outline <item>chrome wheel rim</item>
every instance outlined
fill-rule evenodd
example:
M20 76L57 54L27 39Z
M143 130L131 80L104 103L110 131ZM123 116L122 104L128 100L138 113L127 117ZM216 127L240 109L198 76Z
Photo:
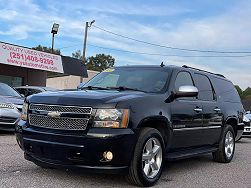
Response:
M231 131L228 131L225 138L225 153L227 157L227 158L231 158L232 154L233 156L234 146L234 139L233 135Z
M149 178L155 178L159 171L160 171L162 163L162 148L160 143L158 139L156 138L150 138L146 143L143 149L142 156L142 169L145 175Z

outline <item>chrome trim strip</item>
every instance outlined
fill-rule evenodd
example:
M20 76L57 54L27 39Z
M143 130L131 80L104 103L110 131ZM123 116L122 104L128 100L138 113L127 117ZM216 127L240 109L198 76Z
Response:
M222 127L220 126L209 126L207 127L198 127L184 128L172 129L175 131L180 131L195 130L210 129L217 129Z
M15 121L15 122L11 123L1 122L0 120L0 124L5 125L14 125L18 122L19 118L18 117Z

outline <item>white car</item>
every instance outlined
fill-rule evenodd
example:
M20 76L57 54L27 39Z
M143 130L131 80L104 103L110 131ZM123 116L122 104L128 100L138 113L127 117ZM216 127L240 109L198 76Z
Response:
M250 113L246 113L248 114L245 114L244 119L243 119L245 123L244 129L243 136L250 136L251 134L251 121L250 123L251 119L251 114Z

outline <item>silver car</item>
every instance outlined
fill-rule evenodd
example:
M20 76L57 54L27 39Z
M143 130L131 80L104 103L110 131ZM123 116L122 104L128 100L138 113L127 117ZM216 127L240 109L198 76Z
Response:
M6 84L2 83L0 83L0 130L13 131L14 131L15 127L15 123L19 120L22 107L24 99L23 98L19 93L12 88Z

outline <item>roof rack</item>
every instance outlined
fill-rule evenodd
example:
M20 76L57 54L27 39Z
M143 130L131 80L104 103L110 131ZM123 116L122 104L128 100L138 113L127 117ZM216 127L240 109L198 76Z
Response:
M200 69L192 67L185 65L181 66L184 68L188 68L196 70L205 72L211 74L225 78L225 76L222 76L224 75L214 73Z

